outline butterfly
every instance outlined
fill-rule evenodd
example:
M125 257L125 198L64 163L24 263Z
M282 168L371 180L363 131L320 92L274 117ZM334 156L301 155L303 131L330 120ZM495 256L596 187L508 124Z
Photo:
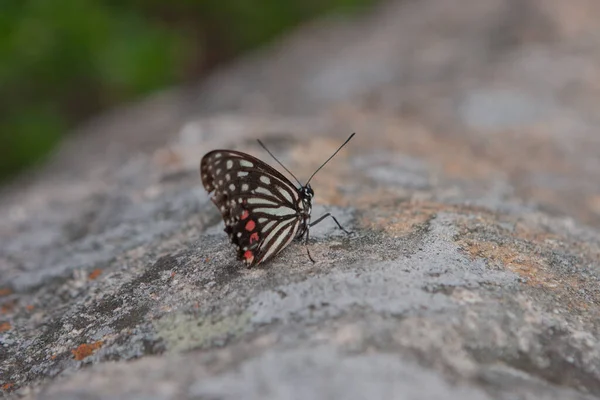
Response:
M203 185L207 192L212 195L211 199L221 213L229 239L237 248L237 255L249 268L270 260L290 244L292 240L305 238L305 244L308 244L309 228L329 217L333 219L339 228L350 235L339 223L334 216L328 212L311 223L312 200L314 192L310 185L311 180L319 170L325 166L353 137L353 133L310 177L304 185L272 154L259 139L258 143L299 183L298 187L277 170L259 159L242 152L231 150L213 150L203 156L200 165L200 172ZM314 262L307 247L308 258Z

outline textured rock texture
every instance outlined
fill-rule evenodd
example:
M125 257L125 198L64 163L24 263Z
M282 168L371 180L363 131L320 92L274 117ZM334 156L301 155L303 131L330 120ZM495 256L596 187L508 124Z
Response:
M600 399L600 116L600 3L595 0L423 0L390 2L356 20L326 20L312 23L279 43L215 75L198 87L172 91L96 120L69 141L47 165L3 189L0 206L0 389L5 396L51 399ZM236 148L269 160L254 140L260 137L300 178L306 178L353 130L359 133L346 149L314 179L315 216L331 210L354 235L347 237L330 220L314 229L310 246L316 265L308 261L303 245L293 244L269 265L246 270L227 242L218 213L201 186L197 169L201 155L214 148Z

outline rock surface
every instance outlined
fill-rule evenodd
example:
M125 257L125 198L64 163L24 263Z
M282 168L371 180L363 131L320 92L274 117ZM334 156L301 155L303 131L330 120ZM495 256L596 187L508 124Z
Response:
M594 0L424 0L390 2L356 20L322 20L217 74L198 87L165 93L134 107L108 115L81 129L45 167L12 183L0 194L0 391L8 397L56 399L504 399L600 399L600 114L600 3ZM242 266L222 231L221 218L201 186L197 168L202 154L215 148L236 148L269 160L254 140L260 137L298 177L305 179L353 130L359 134L312 182L316 193L314 216L330 210L355 235L347 237L329 220L311 230L310 250L317 263L309 263L303 245L293 244L270 264L249 270Z

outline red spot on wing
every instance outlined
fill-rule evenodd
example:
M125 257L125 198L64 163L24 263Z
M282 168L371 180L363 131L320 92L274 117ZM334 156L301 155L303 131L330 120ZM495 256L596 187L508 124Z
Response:
M249 250L246 250L243 256L247 263L251 263L253 261L254 257L253 253Z
M247 218L248 218L249 214L248 210L244 210L241 216L241 219L244 220Z
M250 231L254 230L255 226L255 222L251 220L247 222L245 226L245 229L250 232Z
M249 241L251 245L254 241L258 241L259 240L259 236L257 232L254 232L250 237Z

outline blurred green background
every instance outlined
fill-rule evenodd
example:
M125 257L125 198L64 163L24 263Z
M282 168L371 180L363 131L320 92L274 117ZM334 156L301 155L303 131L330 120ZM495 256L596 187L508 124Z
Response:
M166 86L197 80L220 64L231 60L238 54L264 44L307 19L326 13L357 13L377 0L170 0L0 0L0 182L5 181L23 169L42 160L70 129L83 120L103 110L134 99Z

